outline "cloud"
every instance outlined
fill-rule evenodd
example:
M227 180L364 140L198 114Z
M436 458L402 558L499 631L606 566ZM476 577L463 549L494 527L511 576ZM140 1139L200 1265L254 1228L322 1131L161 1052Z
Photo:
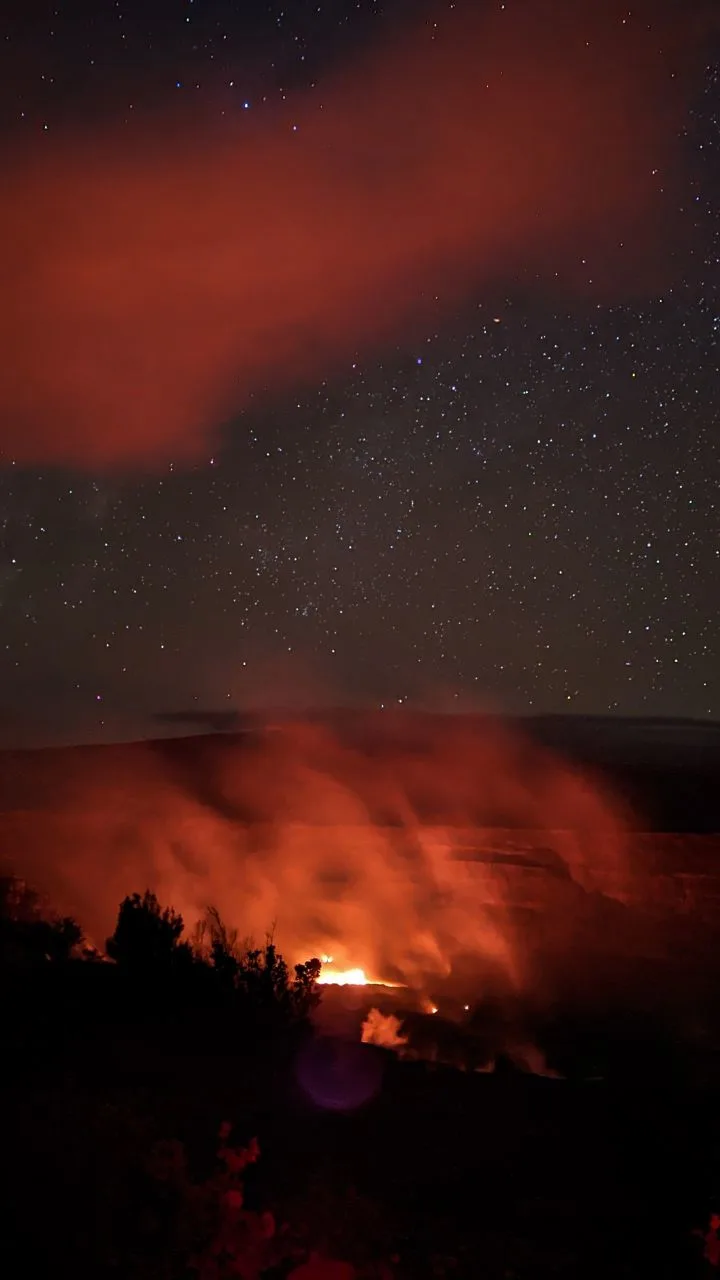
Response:
M624 22L614 4L579 5L573 0L550 4L497 6L488 18L456 6L379 48L282 111L242 112L242 129L230 136L204 126L192 132L168 119L133 131L104 127L84 137L44 137L36 153L6 158L0 219L1 274L0 456L30 463L133 467L207 456L219 427L255 393L325 376L360 348L371 349L413 317L431 314L508 275L547 276L553 288L619 301L658 283L683 93L662 52L665 34L636 10Z

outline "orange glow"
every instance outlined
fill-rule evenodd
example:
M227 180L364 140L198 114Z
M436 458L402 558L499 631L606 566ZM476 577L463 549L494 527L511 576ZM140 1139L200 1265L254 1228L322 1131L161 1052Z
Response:
M426 1014L433 1015L438 1013L438 1008L428 997L422 997L420 1003L422 1011Z
M347 370L355 352L415 331L500 280L545 277L553 290L619 302L663 287L667 279L673 178L683 113L683 51L693 24L669 30L650 0L626 4L548 0L531 5L447 5L438 23L420 22L293 100L292 118L270 106L243 114L242 129L207 122L190 130L185 117L147 121L131 138L124 126L88 128L86 137L64 136L4 158L0 245L3 288L0 303L0 451L22 462L131 467L205 458L220 425L269 386L282 389ZM479 310L478 325L502 320Z
M331 967L323 969L318 980L319 985L358 986L367 986L369 981L362 968L351 968L347 970L338 970Z
M368 713L340 731L327 724L293 721L247 739L196 740L191 770L185 748L175 765L175 747L76 749L66 754L43 753L41 763L60 802L58 811L6 817L0 840L13 854L17 871L50 895L60 910L77 915L100 945L112 928L120 900L137 885L147 886L182 913L189 931L212 901L239 937L261 939L275 921L275 941L291 964L324 955L321 984L402 986L433 994L428 1008L443 1010L442 986L470 962L480 995L484 982L519 991L538 984L538 955L528 949L526 921L533 912L543 921L542 946L557 955L583 945L584 904L624 902L632 882L626 849L625 811L594 779L524 738L515 728L490 718L373 716Z
M336 966L332 956L323 955L321 958L322 968L318 981L318 985L357 986L364 986L371 985L392 988L399 987L403 984L384 982L378 979L369 979L363 968L358 966L341 969Z

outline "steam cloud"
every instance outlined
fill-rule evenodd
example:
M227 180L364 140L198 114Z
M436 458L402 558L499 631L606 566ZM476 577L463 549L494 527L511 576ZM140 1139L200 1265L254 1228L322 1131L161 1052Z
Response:
M402 1034L402 1027L401 1020L394 1015L383 1015L379 1009L371 1008L368 1013L362 1025L361 1032L361 1039L362 1043L374 1045L384 1048L396 1050L401 1050L408 1044L408 1038Z
M490 6L490 16L454 7L312 91L287 114L243 112L243 131L231 139L163 124L154 135L106 128L87 138L44 138L41 152L5 160L0 231L3 288L0 316L0 454L27 463L137 466L204 455L219 424L266 386L322 376L361 346L371 346L424 307L432 317L480 285L512 275L550 275L553 287L619 299L656 282L667 228L660 190L670 191L683 77L671 79L662 48L676 49L678 33L646 21L641 9L558 0L550 4Z
M398 981L421 989L425 982L445 978L465 956L518 990L532 982L527 941L514 922L513 909L536 905L551 888L560 901L548 924L558 943L569 928L586 929L581 903L622 899L630 882L623 812L588 778L497 722L412 722L412 729L383 718L360 717L351 733L297 720L268 730L244 746L232 738L200 740L184 755L181 743L162 755L151 745L42 754L46 813L6 820L3 833L17 860L15 868L83 921L97 942L111 932L119 901L128 892L149 887L182 912L189 927L214 903L228 923L259 940L275 921L277 943L292 961L329 953L338 969L362 967L370 980Z

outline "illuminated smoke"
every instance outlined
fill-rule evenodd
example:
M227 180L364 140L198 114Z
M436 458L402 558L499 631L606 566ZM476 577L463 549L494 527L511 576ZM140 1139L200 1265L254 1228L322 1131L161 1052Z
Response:
M401 1050L407 1045L408 1041L407 1037L401 1034L402 1026L400 1019L393 1015L384 1015L377 1009L373 1007L368 1013L362 1025L361 1034L362 1043L369 1044L384 1048L395 1050Z
M254 740L197 739L191 748L141 746L45 753L37 759L37 788L45 786L50 813L4 817L3 844L16 860L15 869L51 895L61 909L77 914L96 943L110 932L123 895L149 887L183 914L190 929L212 902L239 937L263 938L270 927L288 960L331 955L336 976L357 969L368 979L436 992L441 982L461 974L468 960L485 987L525 990L539 980L527 942L528 908L538 906L548 948L578 947L587 928L585 906L612 902L619 912L630 883L624 813L594 781L499 722L446 718L405 722L366 716L341 733L316 722L268 726Z
M430 1039L419 1052L413 1046L411 1036L405 1032L402 1019L392 1014L384 1015L379 1009L371 1008L361 1026L361 1042L394 1051L400 1057L424 1057L433 1062L444 1060L441 1043L434 1043ZM504 1057L522 1072L551 1079L562 1079L561 1074L549 1067L544 1054L535 1044L529 1042L514 1044L503 1049ZM464 1066L467 1070L467 1060L462 1063L462 1051L457 1054L457 1040L461 1042L462 1031L454 1044L455 1056L447 1056L448 1065ZM497 1065L495 1057L491 1056L487 1063L473 1069L486 1073L494 1071ZM437 1009L433 1008L426 1011L436 1013Z
M669 217L683 111L683 75L672 76L665 50L680 64L691 23L667 30L651 5L555 3L444 6L436 15L297 99L290 118L272 110L243 113L242 133L219 135L208 125L189 132L186 119L147 123L131 137L124 128L99 127L5 159L0 229L3 286L0 307L0 453L23 462L137 466L205 456L219 425L258 393L344 370L358 347L368 348L456 307L458 300L511 278L546 279L553 290L619 302L667 284Z

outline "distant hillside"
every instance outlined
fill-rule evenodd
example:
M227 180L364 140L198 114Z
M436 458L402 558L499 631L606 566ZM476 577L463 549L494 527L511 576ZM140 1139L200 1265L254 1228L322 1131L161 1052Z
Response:
M589 768L606 780L613 790L632 804L639 828L670 832L720 832L720 724L695 721L558 716L519 719L505 722L579 766ZM248 716L241 731L204 734L131 743L0 752L0 812L62 809L69 791L95 785L103 787L112 779L129 779L151 759L180 786L208 806L224 812L229 808L218 780L231 763L235 771L250 763L258 743L282 720L277 714L271 722ZM301 719L330 728L339 740L371 756L386 750L418 751L423 742L450 726L483 727L485 718L435 715L420 713L360 713L339 711ZM252 821L253 814L227 811L231 819ZM442 822L441 812L427 817Z

